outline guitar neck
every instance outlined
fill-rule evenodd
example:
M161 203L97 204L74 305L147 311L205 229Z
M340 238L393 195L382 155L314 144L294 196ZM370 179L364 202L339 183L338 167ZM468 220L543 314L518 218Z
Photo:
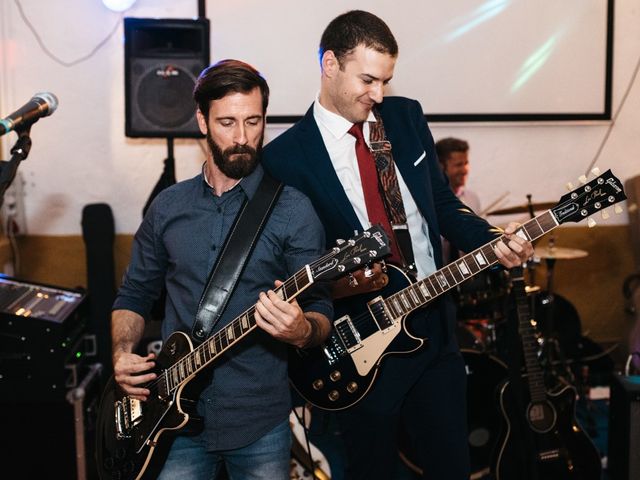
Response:
M421 280L390 296L384 300L385 306L394 318L399 318L426 304L442 294L498 262L498 258L494 251L499 242L508 242L507 237L503 235L466 255ZM528 221L517 230L516 234L530 241L537 239L555 228L560 224L550 210L547 211Z
M546 398L546 389L544 383L544 375L537 359L537 343L535 335L535 328L532 322L528 299L526 293L523 271L523 267L517 267L511 270L512 274L512 291L515 297L518 317L519 333L521 338L522 344L528 383L532 402L537 403L544 401Z
M256 328L255 309L255 304L223 328L212 335L192 351L163 372L165 379L167 391L171 392L178 388L185 381L201 371L224 352L245 337ZM273 291L283 300L290 302L314 282L309 266L305 266Z

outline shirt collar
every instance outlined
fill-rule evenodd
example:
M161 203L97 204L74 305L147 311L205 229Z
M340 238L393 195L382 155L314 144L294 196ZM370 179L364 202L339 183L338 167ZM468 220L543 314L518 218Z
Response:
M337 140L339 140L345 136L353 125L354 124L338 114L330 111L320 104L319 97L320 93L318 91L314 104L314 108L313 112L316 122L323 125L335 138ZM367 121L372 122L376 121L375 117L372 111L370 111Z
M235 190L239 186L250 200L255 194L264 174L264 170L260 163L258 164L253 172L240 180L239 184L232 188L229 192ZM202 167L201 177L202 175L202 185L205 191L210 195L213 188L209 183L204 173L206 162L205 162Z

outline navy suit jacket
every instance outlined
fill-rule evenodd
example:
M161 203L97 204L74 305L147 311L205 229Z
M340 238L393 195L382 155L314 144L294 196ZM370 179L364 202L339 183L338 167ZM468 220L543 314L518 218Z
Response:
M441 235L453 242L463 251L470 251L486 243L495 237L490 225L482 219L469 213L469 209L452 192L439 166L432 137L418 102L400 97L385 97L384 102L377 107L382 118L387 136L392 145L393 159L427 224L438 267L442 267ZM327 235L327 245L331 246L336 238L350 238L356 230L363 230L334 170L313 115L312 106L303 118L291 128L268 144L264 149L263 164L272 175L306 194L311 200L325 228Z
M442 266L441 235L453 242L460 250L470 251L492 240L497 235L488 223L475 215L455 196L439 166L433 140L419 103L403 97L386 97L377 108L383 120L387 138L392 143L393 160L427 223L438 269ZM314 118L312 106L300 121L265 146L262 163L273 176L301 191L309 197L326 231L328 248L339 238L347 239L363 229L336 174ZM458 348L455 342L448 342L455 323L452 304L440 301L424 313L429 317L424 330L413 329L415 334L428 337L440 352ZM421 354L401 358L397 356L383 363L383 369L394 373L382 376L388 385L385 389L395 388L399 396L411 383L411 379L421 371L409 362L420 361ZM377 384L368 399L376 396ZM446 321L434 321L438 317ZM415 373L407 376L407 370Z

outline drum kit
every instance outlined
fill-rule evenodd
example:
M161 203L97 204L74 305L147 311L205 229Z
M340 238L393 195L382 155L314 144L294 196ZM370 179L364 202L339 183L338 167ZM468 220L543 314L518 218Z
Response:
M493 448L498 437L501 418L496 405L496 389L508 377L514 339L506 333L514 309L511 294L509 271L502 269L490 270L481 273L459 285L453 293L458 315L457 337L466 366L468 409L468 435L472 472L471 479L487 479ZM563 346L578 341L581 335L581 326L577 311L569 301L553 292L553 273L557 260L566 261L587 257L588 252L579 249L556 246L552 238L546 246L534 246L534 257L526 265L529 280L525 289L532 315L538 327L539 359L544 368L553 364L552 375L573 384L572 371L564 360ZM555 203L533 203L528 204L491 211L487 215L505 215L528 213L553 207ZM422 474L421 469L412 461L410 448L402 445L400 455L406 465L417 473ZM535 282L536 269L543 261L547 267L546 284L544 288Z

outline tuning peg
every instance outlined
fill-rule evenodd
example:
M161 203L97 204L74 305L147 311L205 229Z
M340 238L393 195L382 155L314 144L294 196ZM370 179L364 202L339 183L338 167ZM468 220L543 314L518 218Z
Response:
M358 284L358 282L356 278L350 273L348 275L349 282L349 286L353 288L355 288Z
M336 239L336 243L338 246L343 245L346 241L343 239Z
M368 254L370 258L373 258L377 257L378 254L376 250L369 250Z
M581 182L579 183L585 184L587 183L587 179L585 175L582 175L577 179Z
M606 220L607 219L610 217L609 212L605 209L600 212L601 214L601 218Z
M622 207L620 205L616 205L614 208L614 212L617 214L621 214L623 211Z
M601 172L599 168L597 167L593 167L595 168L592 168L591 172L595 177L599 176Z
M593 218L589 218L587 223L589 228L592 228L596 226L596 222Z
M567 190L571 191L572 190L574 189L574 184L573 186L572 182L567 182L566 185Z
M373 270L371 269L369 265L367 265L364 270L364 276L365 278L369 278L373 276L374 274Z

